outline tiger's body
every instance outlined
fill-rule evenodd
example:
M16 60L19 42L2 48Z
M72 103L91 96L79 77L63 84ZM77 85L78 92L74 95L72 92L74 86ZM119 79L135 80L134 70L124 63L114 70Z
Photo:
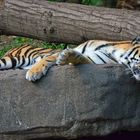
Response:
M26 79L30 81L35 81L39 79L44 75L45 75L50 67L55 64L56 65L65 65L71 63L75 65L79 64L83 64L92 63L96 64L117 63L122 64L129 68L132 72L136 80L140 80L140 48L140 42L139 44L140 38L138 37L131 41L126 41L114 42L110 41L94 40L90 40L84 43L73 49L57 50L38 48L33 48L29 45L25 45L19 48L17 48L13 49L6 53L4 57L0 59L0 68L1 70L6 69L14 69L18 68L23 69L29 69L26 74Z

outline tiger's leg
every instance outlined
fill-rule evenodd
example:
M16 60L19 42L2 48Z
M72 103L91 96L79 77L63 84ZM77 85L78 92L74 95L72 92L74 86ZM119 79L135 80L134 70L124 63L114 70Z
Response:
M49 68L56 64L55 62L56 60L57 55L51 55L53 56L48 56L43 58L36 63L31 67L32 68L28 70L26 74L26 79L30 81L35 81L39 79L44 75L46 74Z
M85 64L92 63L92 59L91 61L88 57L86 57L80 53L72 49L66 49L62 51L59 55L56 61L56 64L60 65L64 65L72 63L74 65L81 64Z

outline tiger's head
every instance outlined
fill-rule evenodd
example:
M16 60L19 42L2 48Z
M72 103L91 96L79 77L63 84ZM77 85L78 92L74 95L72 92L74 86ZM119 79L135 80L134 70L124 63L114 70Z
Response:
M132 68L129 70L131 70L133 75L137 81L140 81L140 62L137 62L133 64L134 65L130 67Z
M139 60L140 56L139 54L140 40L140 35L138 36L132 40L132 44L134 48L138 48L133 50L136 50L135 54L135 58L134 56L131 58L129 58L129 61L131 59L131 61L128 62L130 62L128 67L131 71L133 75L137 81L140 81L140 58Z

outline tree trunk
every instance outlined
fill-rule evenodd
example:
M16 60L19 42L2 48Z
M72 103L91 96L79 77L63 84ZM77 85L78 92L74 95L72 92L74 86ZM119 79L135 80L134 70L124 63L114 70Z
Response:
M15 0L1 0L0 9L0 34L14 35L35 38L43 40L50 42L59 42L77 44L90 39L96 39L119 40L132 39L140 33L140 12L136 11L131 11L105 8L89 6L85 6L76 4L62 3L49 2L45 0L21 0L23 1Z

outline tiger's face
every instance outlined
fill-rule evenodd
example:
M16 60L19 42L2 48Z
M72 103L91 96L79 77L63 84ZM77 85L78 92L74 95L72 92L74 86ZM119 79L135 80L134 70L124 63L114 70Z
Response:
M133 75L137 81L140 81L140 62L137 62L136 64L135 62L131 68L131 72L132 70Z

